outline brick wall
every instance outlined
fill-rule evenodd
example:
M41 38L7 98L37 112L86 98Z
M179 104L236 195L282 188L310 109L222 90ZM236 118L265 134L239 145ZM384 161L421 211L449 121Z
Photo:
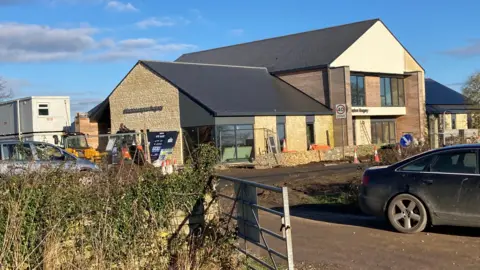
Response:
M315 116L314 124L315 144L322 145L327 145L334 146L333 120L334 116L328 115L319 115ZM327 135L328 133L328 137L327 139Z
M77 114L75 118L75 131L83 133L87 135L87 141L90 147L97 149L99 145L99 138L98 140L99 130L98 123L96 122L91 122L89 118L85 115Z
M151 131L179 131L179 136L174 150L173 157L176 158L178 163L183 163L183 154L182 150L183 144L183 139L180 123L179 91L176 88L164 80L155 75L141 64L137 64L118 86L109 98L110 105L111 125L111 130L118 130L120 124L123 123L130 129L138 131L148 129ZM124 108L142 108L152 106L163 106L163 111L127 114L123 114Z
M366 102L366 106L373 107L380 107L381 105L380 92L380 77L376 76L365 76L365 86Z
M418 72L414 73L411 73L410 76L406 77L404 81L406 114L406 115L398 117L396 123L397 142L402 135L403 132L408 132L413 133L414 137L419 138L425 135L422 133L423 129L421 126L421 108L419 102L420 88L419 90ZM425 113L423 111L423 116Z
M329 106L328 85L328 78L326 70L316 70L314 71L306 71L298 72L287 74L279 75L279 78L287 82L318 101L324 105Z
M303 151L307 150L306 126L306 116L287 116L285 123L286 134L287 148L290 151Z
M255 151L255 155L261 155L267 153L268 149L267 150L266 140L269 134L276 134L276 116L256 116L254 120L254 131Z

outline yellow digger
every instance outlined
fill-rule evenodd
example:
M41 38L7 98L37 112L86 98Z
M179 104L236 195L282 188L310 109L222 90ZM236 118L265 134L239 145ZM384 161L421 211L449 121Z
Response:
M63 148L68 152L78 157L83 158L89 160L93 162L100 163L104 155L95 149L89 146L86 137L85 133L75 132L65 132L61 137L60 141L57 136L54 136L55 144L59 145Z

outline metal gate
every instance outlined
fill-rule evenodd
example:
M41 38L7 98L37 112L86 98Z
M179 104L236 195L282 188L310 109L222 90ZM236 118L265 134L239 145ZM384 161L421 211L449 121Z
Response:
M245 254L247 258L252 260L266 268L274 270L281 269L278 258L286 262L286 268L290 270L294 269L292 240L290 218L288 195L288 187L276 187L226 176L218 176L222 190L218 193L218 197L226 199L232 203L226 207L220 206L220 210L222 214L227 220L227 226L232 220L236 221L237 237L242 240L237 242L236 247L241 253ZM283 208L283 212L275 210L262 206L258 202L257 189L270 192L280 193L282 196ZM262 226L257 212L262 211L275 215L279 217L279 224L282 235L276 233ZM268 235L283 242L286 250L285 254L274 249L269 244L266 237ZM267 252L269 258L265 259L260 258L249 251L249 246L260 248ZM227 195L225 190L228 183L233 183L234 188L232 196ZM254 265L250 264L248 259L246 261L248 269L256 269Z

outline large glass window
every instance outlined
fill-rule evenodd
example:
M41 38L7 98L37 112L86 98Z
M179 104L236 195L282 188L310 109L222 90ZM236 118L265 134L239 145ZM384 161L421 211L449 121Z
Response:
M443 153L437 155L437 158L431 166L431 172L457 173L464 173L473 174L478 172L477 168L478 164L477 159L477 155L475 150L466 150L464 151L459 151Z
M218 127L218 144L220 148L221 152L221 158L222 162L249 161L253 156L254 138L254 134L253 125L222 125Z
M375 144L384 144L395 143L396 141L395 121L394 120L386 119L372 119L371 122L371 131L372 143Z
M381 106L401 106L399 107L405 106L404 86L403 79L399 78L381 77L380 80L380 90Z
M352 106L365 106L365 95L364 78L363 76L353 75L351 77L350 75L351 92L352 102Z

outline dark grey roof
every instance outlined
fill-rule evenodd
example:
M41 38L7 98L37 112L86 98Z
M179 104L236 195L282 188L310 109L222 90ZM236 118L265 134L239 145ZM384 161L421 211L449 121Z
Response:
M216 116L278 115L332 114L330 109L278 78L269 74L266 68L243 67L202 64L148 61L139 61L159 76L168 81L193 100Z
M459 113L476 112L480 111L480 105L474 103L469 101L465 96L450 88L432 79L425 79L426 95L426 108L427 114L440 114L447 111L451 113Z
M180 62L205 63L214 64L266 67L271 72L276 72L325 66L331 63L346 50L375 23L380 19L374 19L338 26L262 40L241 44L198 52L185 54L175 61Z
M426 104L431 105L459 105L470 104L466 99L466 97L454 90L432 79L427 78L425 79L426 97Z

